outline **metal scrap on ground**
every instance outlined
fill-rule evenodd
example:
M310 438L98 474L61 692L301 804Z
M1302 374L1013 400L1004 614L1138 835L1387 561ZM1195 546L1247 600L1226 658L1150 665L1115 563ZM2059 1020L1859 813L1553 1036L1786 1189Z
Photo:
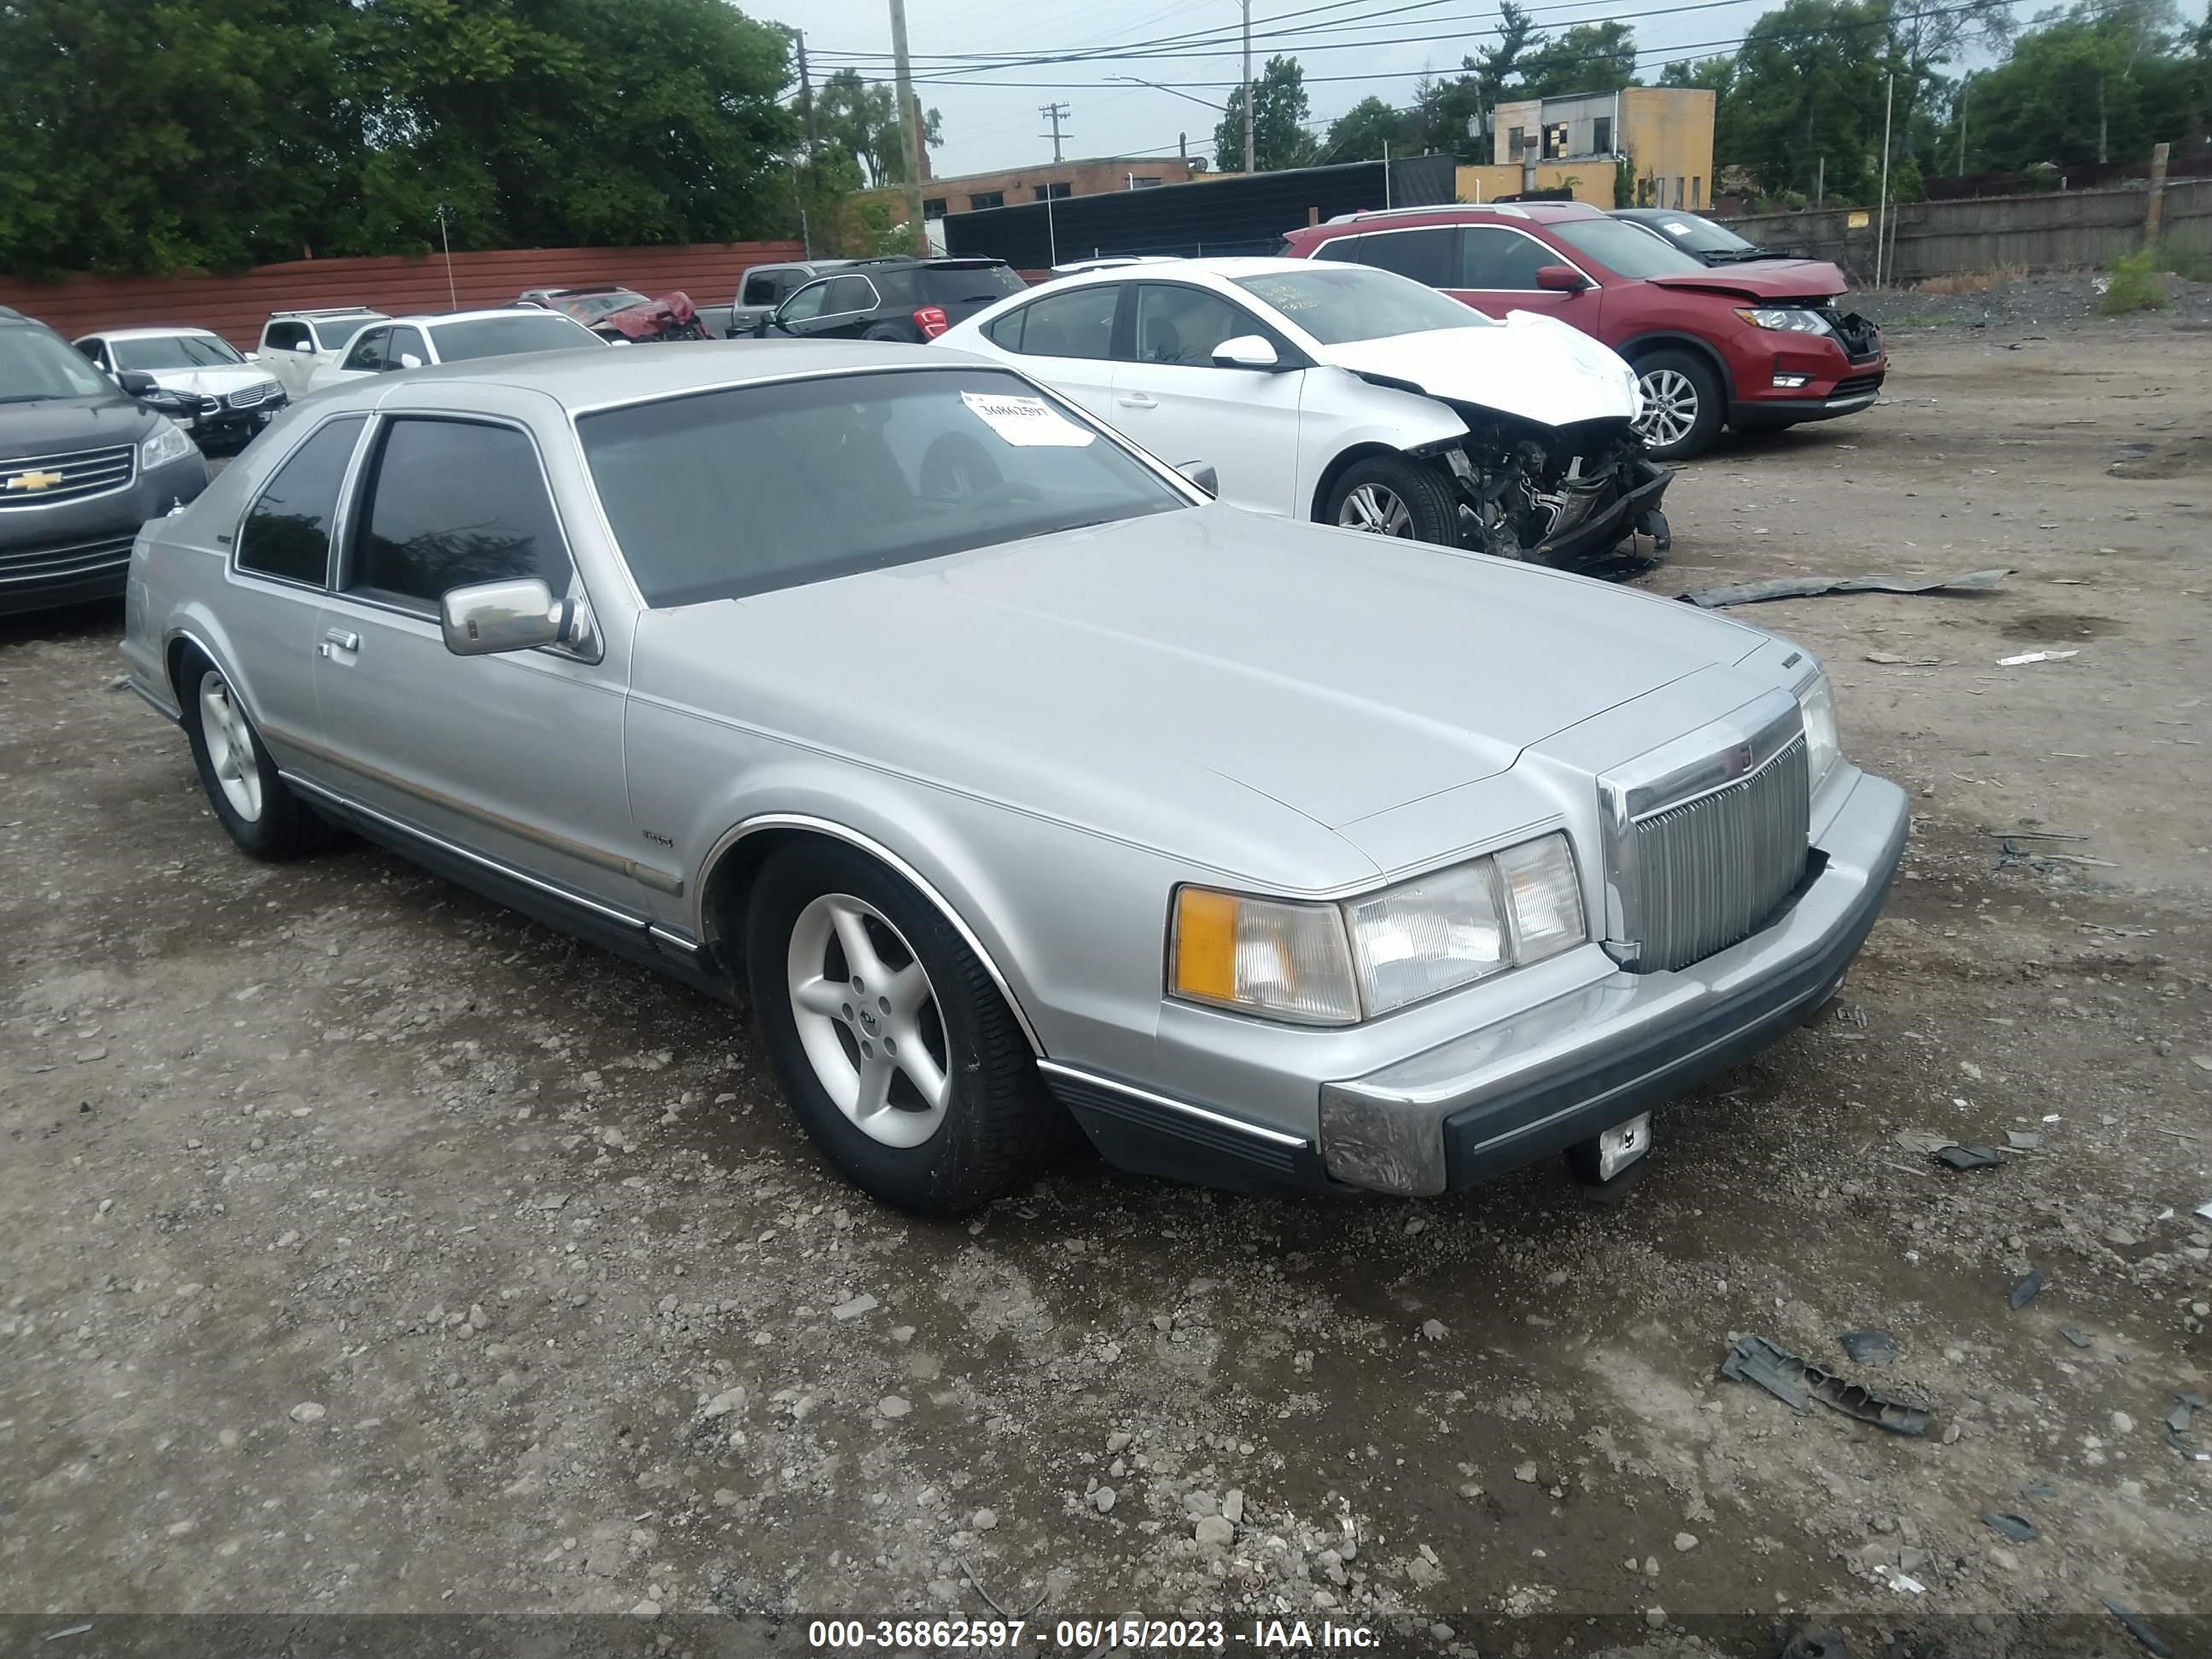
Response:
M2044 1285L2044 1280L2039 1270L2033 1270L2013 1285L2008 1298L2009 1307L2015 1311L2023 1307L2039 1293Z
M1677 597L1702 608L1717 608L1797 597L1814 597L1832 593L1881 592L1906 594L1990 589L2012 572L2011 568L2000 568L1929 579L1878 574L1849 577L1821 576L1786 577L1688 590Z
M2101 1598L2103 1604L2143 1647L2158 1659L2172 1659L2173 1650L2146 1626L2139 1614L2107 1596Z
M1857 1420L1905 1436L1923 1436L1931 1424L1931 1414L1923 1407L1891 1400L1815 1366L1758 1335L1746 1334L1736 1339L1721 1368L1723 1376L1761 1386L1801 1414L1808 1414L1814 1400Z

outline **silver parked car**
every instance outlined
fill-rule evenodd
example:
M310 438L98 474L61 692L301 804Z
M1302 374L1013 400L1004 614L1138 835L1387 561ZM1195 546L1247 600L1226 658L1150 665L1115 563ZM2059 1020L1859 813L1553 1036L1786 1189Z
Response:
M352 384L290 410L188 509L146 526L132 552L125 652L137 690L184 727L215 815L246 852L274 859L310 848L331 821L713 993L749 992L768 1054L799 1121L841 1170L877 1196L923 1212L957 1212L1019 1183L1079 1126L1116 1164L1224 1185L1436 1193L1553 1152L1601 1179L1644 1151L1652 1105L1787 1030L1833 989L1876 915L1906 834L1902 793L1841 757L1826 680L1803 649L1729 619L1543 568L1241 513L1010 368L921 347L809 343L512 358Z

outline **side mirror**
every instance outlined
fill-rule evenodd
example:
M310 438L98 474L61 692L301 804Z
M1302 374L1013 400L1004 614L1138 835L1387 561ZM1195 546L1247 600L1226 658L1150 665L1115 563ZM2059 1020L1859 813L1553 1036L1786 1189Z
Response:
M754 318L750 331L751 337L763 338L767 336L772 319L772 313L762 312Z
M447 590L441 601L441 624L446 647L453 654L465 656L500 653L566 641L571 630L574 607L567 599L556 602L546 583L536 579L476 584Z
M1275 348L1261 336L1249 335L1224 340L1213 349L1211 358L1216 365L1260 370L1271 370L1279 367L1280 360Z
M316 349L312 340L301 340L295 344L292 349L296 352L306 354L313 354Z
M116 380L121 390L132 398L143 399L160 395L161 389L152 374L141 371L123 370L117 374Z
M1219 494L1217 468L1212 464L1190 460L1178 465L1176 469L1179 474L1209 496L1218 498Z
M1583 275L1572 267L1562 264L1550 264L1538 268L1535 273L1536 286L1540 290L1578 294L1591 285Z
M404 369L414 369L423 366L422 359L411 353L402 353L399 357L399 366Z

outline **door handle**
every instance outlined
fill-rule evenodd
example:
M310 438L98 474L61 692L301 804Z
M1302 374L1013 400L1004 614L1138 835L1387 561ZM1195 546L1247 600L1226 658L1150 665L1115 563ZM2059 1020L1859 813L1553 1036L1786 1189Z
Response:
M1134 409L1152 409L1158 406L1156 399L1147 394L1139 392L1117 397L1116 402L1121 406Z
M336 648L349 652L358 652L362 643L360 635L334 627L327 629L325 637L326 642Z

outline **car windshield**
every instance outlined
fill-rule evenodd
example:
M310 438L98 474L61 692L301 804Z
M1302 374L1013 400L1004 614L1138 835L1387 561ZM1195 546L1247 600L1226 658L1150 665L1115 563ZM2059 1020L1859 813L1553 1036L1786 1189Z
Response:
M1695 257L1630 223L1609 218L1557 220L1545 228L1621 277L1635 280L1663 276L1702 273L1706 267Z
M33 327L0 327L0 404L83 397L113 392L112 384L72 349L43 330Z
M440 361L447 363L480 358L599 345L605 343L573 320L553 313L535 315L478 319L434 325L431 330Z
M1347 264L1314 264L1309 269L1233 279L1239 285L1323 344L1335 344L1453 328L1492 326L1492 320L1447 295L1409 278L1369 267Z
M1658 229L1680 247L1703 253L1737 253L1757 251L1755 245L1715 222L1698 216L1670 214L1658 219L1640 221Z
M360 329L370 323L385 319L380 313L365 312L313 320L310 326L316 337L318 350L336 351L344 346Z
M646 603L657 608L732 599L928 560L953 553L1186 507L1191 501L1135 458L1013 375L985 368L927 368L731 387L582 416L577 423L594 482L617 538Z
M614 290L610 292L553 296L551 303L556 309L581 322L586 323L645 302L645 296L629 290Z
M994 301L1008 295L1026 292L1027 285L1011 267L1000 262L957 265L933 265L924 268L921 287L928 302L940 304Z
M146 372L167 369L190 369L239 365L243 361L239 353L223 340L212 336L178 335L143 338L111 340L111 348L118 369Z

